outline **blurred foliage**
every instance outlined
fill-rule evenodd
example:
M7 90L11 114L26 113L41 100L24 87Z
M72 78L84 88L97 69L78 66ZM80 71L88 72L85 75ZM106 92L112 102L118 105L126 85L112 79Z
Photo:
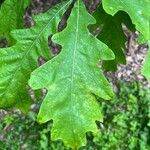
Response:
M107 101L99 100L100 105L104 115L104 122L102 123L98 122L99 133L93 136L91 133L87 133L87 146L80 149L84 150L150 150L150 90L143 88L139 82L129 83L119 82L118 88L118 92L113 100ZM37 113L31 110L26 116L17 111L13 112L8 112L4 117L0 118L0 150L67 150L61 141L57 141L53 142L49 140L50 138L50 130L52 126L52 121L45 124L39 125L36 121L36 117Z
M120 88L119 92L113 100L106 103L102 102L102 107L104 114L104 120L103 124L100 124L100 131L98 135L93 140L98 150L150 150L150 90L147 89L149 88L143 88L142 85L141 86L139 82L130 83L126 84L122 82L119 83Z

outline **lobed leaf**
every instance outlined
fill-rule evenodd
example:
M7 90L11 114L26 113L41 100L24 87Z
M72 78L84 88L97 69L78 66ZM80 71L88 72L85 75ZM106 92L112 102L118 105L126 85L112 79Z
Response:
M131 21L129 17L125 12L121 11L117 12L114 16L112 16L106 13L101 5L95 12L93 15L96 18L97 22L94 26L96 27L94 28L100 28L100 32L97 36L97 38L103 42L113 51L115 55L115 59L113 60L105 61L103 62L103 66L106 71L110 71L111 70L116 71L117 67L117 64L124 64L126 63L125 54L124 56L125 42L127 41L127 37L126 37L122 28L122 24L124 24L130 29L135 31L134 26Z
M9 35L12 30L17 29L23 28L23 18L25 9L28 7L31 2L31 0L6 0L1 4L0 9L0 38L6 37L9 41L10 39Z
M127 12L130 17L131 17L133 24L137 25L136 26L136 29L142 34L145 40L149 40L150 36L149 24L150 18L149 16L150 12L150 1L148 0L104 0L102 1L104 9L107 13L113 15L119 11L120 10Z
M103 75L100 69L98 64L99 60L107 60L114 59L114 56L112 52L107 46L92 35L90 33L86 27L90 24L94 24L95 20L87 11L82 1L81 0L77 0L71 14L69 18L67 27L61 32L54 35L52 39L57 43L62 46L62 50L59 55L52 59L42 66L34 71L33 72L29 81L29 84L34 90L43 88L47 88L48 92L41 106L38 116L38 122L43 123L53 119L52 140L62 139L66 145L75 149L79 148L81 146L85 145L86 140L85 136L88 131L97 132L95 121L98 120L102 121L103 119L98 103L96 100L96 96L106 99L110 99L113 95L112 89L108 82Z
M38 65L37 60L39 56L43 56L44 58L49 59L51 58L50 51L48 45L48 36L57 32L57 27L61 17L66 10L70 3L70 1L66 1L66 2L56 5L56 6L45 13L35 17L34 20L36 24L32 28L28 29L16 30L12 32L12 36L17 42L14 46L7 48L1 48L0 51L0 108L15 107L19 108L23 111L26 111L30 105L31 102L30 97L26 88L27 83L30 77L30 73L35 69L36 69Z
M148 0L124 0L126 1L120 0L103 0L103 6L106 11L107 12L112 15L114 15L117 11L122 10L128 13L131 18L133 23L135 24L136 28L141 34L139 40L143 42L150 40L150 15L149 17L150 11L150 1ZM149 69L147 68L150 68L150 55L148 55L146 59L145 64L142 70L142 72L149 80Z

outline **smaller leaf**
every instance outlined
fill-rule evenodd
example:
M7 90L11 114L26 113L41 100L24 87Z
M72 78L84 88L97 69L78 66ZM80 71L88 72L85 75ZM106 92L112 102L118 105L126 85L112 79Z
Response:
M31 1L32 0L5 0L2 4L0 8L0 39L4 37L5 37L9 40L11 39L9 34L12 30L17 29L23 28L23 18L25 9L30 5Z
M150 82L150 40L148 43L149 47L149 51L147 57L146 57L144 65L142 69L142 73Z
M137 25L136 26L136 29L141 33L145 40L149 40L150 36L149 34L150 26L149 27L150 19L150 0L103 0L102 3L105 11L110 14L113 15L117 13L117 12L121 10L127 12L130 17L132 20L133 24Z
M127 13L120 11L113 16L110 15L106 13L101 5L95 12L93 15L96 18L97 22L92 28L92 31L94 27L95 29L99 27L100 28L100 32L97 36L97 38L103 42L111 49L112 49L115 55L115 60L105 61L103 61L103 66L106 71L113 70L114 72L117 68L117 64L124 64L126 63L125 54L124 56L125 42L127 41L127 37L126 37L122 28L122 24L124 23L130 30L135 30L133 25Z

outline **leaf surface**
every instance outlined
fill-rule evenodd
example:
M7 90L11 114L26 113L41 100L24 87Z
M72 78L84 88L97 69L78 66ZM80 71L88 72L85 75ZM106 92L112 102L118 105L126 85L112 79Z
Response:
M63 31L54 35L53 40L62 46L62 50L60 54L33 72L29 81L29 84L34 90L43 88L47 88L48 92L41 106L38 116L38 122L43 123L53 119L52 140L62 139L66 145L75 149L79 148L81 146L85 145L86 141L86 132L90 131L95 132L97 131L95 121L98 120L102 121L102 115L97 101L96 100L96 96L106 99L110 99L113 95L112 89L108 82L103 75L100 69L98 64L100 60L107 60L115 58L112 51L103 43L89 33L87 26L95 23L95 19L87 12L85 6L81 0L77 0L70 16L67 24L67 28Z
M127 12L130 17L131 17L133 24L137 25L136 26L136 29L143 35L145 40L149 40L150 36L150 25L149 27L150 19L150 1L148 0L104 0L102 1L104 9L107 13L113 15L118 12L117 11L121 10Z
M112 16L106 13L102 7L101 5L95 12L93 15L97 21L96 25L93 26L96 28L100 27L100 32L97 36L97 38L103 42L114 52L115 56L115 60L104 61L103 64L104 69L107 71L113 70L114 72L117 68L117 64L124 64L126 63L125 54L124 56L125 43L127 40L127 38L124 33L122 27L123 22L130 30L134 30L134 26L131 21L129 17L125 12L121 11L117 12L114 16Z
M136 28L141 34L140 38L139 36L139 41L145 42L146 41L150 40L150 1L148 0L104 0L102 1L103 5L103 6L106 12L112 15L113 15L118 12L116 11L122 10L128 13L130 17L132 20L133 24L135 24ZM145 62L144 66L142 70L142 72L149 80L150 72L149 74L150 62L150 54L148 54L148 55Z
M23 17L25 9L28 7L31 2L31 0L5 0L2 4L0 8L0 38L4 37L9 38L10 38L9 35L10 32L15 29L23 28Z
M149 51L147 57L146 57L144 65L142 69L142 73L150 82L150 41L148 41L149 49Z
M36 69L38 65L37 60L39 56L42 56L47 59L51 58L50 51L48 45L48 36L57 32L57 26L59 22L61 17L70 3L70 0L65 2L57 5L52 9L43 14L39 15L34 18L36 25L29 29L16 30L12 32L12 35L14 39L16 39L17 43L13 46L8 48L1 48L0 51L0 108L11 107L15 107L19 108L24 111L26 111L31 103L30 98L30 97L26 88L27 83L30 77L30 73L35 69Z

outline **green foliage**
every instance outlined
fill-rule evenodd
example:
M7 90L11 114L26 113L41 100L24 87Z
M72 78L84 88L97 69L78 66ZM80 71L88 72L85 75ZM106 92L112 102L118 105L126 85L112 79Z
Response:
M25 9L28 7L31 2L31 0L5 0L0 7L0 39L4 37L6 38L11 42L10 36L10 32L15 29L23 28L23 17Z
M144 67L143 65L142 71L143 75L150 81L150 69L149 71L150 65L150 40L149 43L149 51L147 56L145 60Z
M30 112L25 115L24 115L19 112L12 112L14 113L9 113L0 119L0 150L7 150L5 149L15 150L32 149L34 150L38 148L39 147L41 147L40 144L41 141L43 141L41 137L42 136L46 134L41 134L42 130L46 130L47 125L45 125L39 126L35 121L36 113L34 112Z
M40 125L35 121L36 117L37 114L35 112L31 111L26 114L26 115L19 112L10 112L5 116L1 118L0 119L0 150L8 150L6 149L13 150L31 150L29 149L36 150L67 150L67 149L62 142L63 141L50 141L50 130L52 126L52 124L51 122L45 123L47 124ZM11 118L11 124L9 121L9 125L7 120L10 120Z
M0 15L0 38L6 37L11 47L0 49L0 108L16 107L25 112L29 109L31 102L31 95L27 89L28 81L34 90L47 88L48 92L40 108L38 116L38 120L41 124L53 119L52 136L52 140L62 139L66 145L75 148L85 145L86 141L85 136L88 131L96 132L97 130L95 121L103 121L103 116L101 113L96 97L106 99L111 99L113 95L112 89L103 74L100 62L103 62L103 67L107 70L115 70L118 63L125 63L123 51L126 39L122 30L122 22L130 29L133 30L137 29L141 34L140 41L144 42L149 40L149 25L150 1L146 0L103 0L101 8L100 6L93 16L95 17L97 22L94 19L86 10L82 0L78 0L74 1L70 0L65 1L57 5L43 14L34 17L35 25L28 29L17 29L23 27L23 16L25 8L30 4L30 0L6 0L1 4ZM134 133L137 126L141 132L143 124L139 118L140 124L131 120L129 124L125 124L130 117L131 113L124 114L125 110L121 108L124 112L117 111L118 114L109 122L111 131L110 143L106 149L119 149L121 141L118 141L116 137L122 138L121 132L123 132L124 138L128 130L120 131L114 133L113 129L115 129L114 122L119 127L126 128L131 126L130 130ZM58 25L63 15L71 4L75 3L65 29L58 33ZM62 51L54 58L52 58L52 53L48 46L48 36L52 36L53 42L61 45ZM134 115L140 113L136 108L132 113L132 108L139 106L136 98L133 94L130 98L130 105L126 109ZM91 32L97 27L101 26L101 31L96 38L90 33L87 27L95 23ZM150 77L149 68L150 61L148 56L142 72L149 79ZM48 62L38 69L38 59L41 55ZM134 149L134 145L140 142L134 137L130 139L132 144L129 143L129 149ZM46 137L42 136L44 143L41 141L42 148L48 144ZM13 120L7 116L5 123L9 126ZM146 141L145 132L140 139ZM43 131L45 135L50 130L49 128ZM115 110L116 103L110 107ZM148 104L143 106L147 107ZM147 128L144 130L150 130ZM29 79L31 74L31 79Z
M150 142L149 144L150 138L150 105L150 90L141 87L144 86L138 83L140 82L136 82L125 84L121 81L119 84L120 87L120 91L113 100L108 103L102 102L104 117L105 115L103 124L100 124L100 133L94 138L94 142L98 145L98 149L105 150L109 150L107 149L114 150L125 150L123 149L130 150L134 150L138 149L143 150L149 150L150 148Z
M145 40L149 40L150 36L149 35L149 23L150 5L150 1L148 0L132 0L134 1L128 0L124 0L126 1L120 0L104 0L103 3L104 10L108 13L112 15L113 15L119 11L121 10L127 12L130 17L131 17L133 24L134 24L136 25L136 29L143 35Z
M48 93L41 106L40 111L38 117L38 122L43 123L52 119L53 119L52 140L63 139L66 145L74 148L78 148L86 144L85 136L87 131L97 132L95 121L98 120L102 121L102 116L97 102L94 95L98 96L105 99L109 99L112 97L113 93L107 81L102 74L97 64L99 60L108 60L113 58L113 53L108 48L108 47L98 40L87 31L87 26L94 23L94 19L90 16L86 10L85 6L78 0L75 5L69 18L67 28L63 31L57 34L53 37L53 41L61 45L62 47L62 51L56 58L49 61L41 67L34 71L31 75L31 79L29 80L29 84L34 90L42 88L48 89ZM64 121L68 125L64 127ZM86 40L89 43L85 43ZM45 77L43 80L43 76Z
M138 149L143 150L149 150L150 146L149 139L150 141L150 90L145 89L142 85L137 82L131 83L127 83L119 82L119 91L114 98L110 101L100 101L100 105L104 116L104 120L103 123L99 123L99 132L94 136L88 133L87 137L87 141L86 147L79 148L82 150L134 150ZM31 111L25 115L17 112L11 113L11 112L5 116L0 118L0 146L0 150L4 150L8 149L13 150L27 149L38 150L68 150L61 141L49 141L50 137L50 132L52 128L52 123L50 122L40 125L36 123L36 112Z
M131 17L133 24L135 24L137 30L141 33L140 37L140 41L144 42L150 40L150 29L149 22L150 24L149 20L150 8L150 1L148 0L133 0L135 1L128 0L124 1L120 0L104 0L103 3L104 10L108 13L112 15L114 15L119 11L121 10L127 12L130 17ZM149 68L150 60L149 62L150 57L149 54L147 57L146 64L145 64L143 69L143 73L147 78L148 80L150 77L150 73L148 72Z
M125 42L127 41L127 37L126 37L122 28L122 24L125 24L129 29L133 31L135 30L129 17L125 12L121 11L120 11L113 16L110 15L106 13L101 5L94 13L93 15L97 21L96 26L95 24L93 28L96 29L99 27L100 28L100 32L97 36L97 38L103 42L111 49L112 49L115 55L115 60L103 61L103 68L108 71L111 70L116 71L117 67L117 64L126 64L125 56L123 50L124 52L125 46Z
M37 60L39 56L42 56L47 59L51 58L51 54L48 45L48 36L55 33L57 30L57 26L60 20L60 18L66 9L66 7L71 3L67 1L63 3L56 6L45 13L33 18L35 19L36 25L29 29L20 30L16 30L11 33L13 37L17 42L14 46L6 48L1 48L0 51L0 88L0 107L2 108L11 107L13 106L19 108L23 111L27 111L31 103L31 99L29 95L27 87L27 83L30 77L30 73L39 66Z

